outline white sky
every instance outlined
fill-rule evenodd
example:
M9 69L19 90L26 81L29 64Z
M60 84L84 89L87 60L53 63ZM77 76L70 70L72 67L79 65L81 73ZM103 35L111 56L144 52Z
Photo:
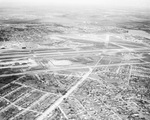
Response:
M93 5L108 6L119 6L121 7L126 6L141 7L139 8L145 7L150 8L150 0L0 0L0 5L3 4L9 3L9 5L14 4L19 5L17 4L33 5L49 5L53 4L58 5L58 4L61 5Z

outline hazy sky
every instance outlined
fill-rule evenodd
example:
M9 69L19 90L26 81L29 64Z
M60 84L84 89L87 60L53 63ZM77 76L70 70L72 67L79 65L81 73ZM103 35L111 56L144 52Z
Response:
M28 5L52 5L50 4L59 5L57 4L62 5L86 5L90 6L94 5L107 6L121 6L119 7L128 6L130 7L131 6L135 7L144 8L142 7L150 8L150 0L0 0L0 5L6 4L11 5L15 5L13 4L20 5L18 4L23 5L21 4Z

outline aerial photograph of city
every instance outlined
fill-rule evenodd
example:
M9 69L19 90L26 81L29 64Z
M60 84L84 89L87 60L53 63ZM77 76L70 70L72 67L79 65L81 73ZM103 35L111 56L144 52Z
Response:
M150 0L0 0L0 120L150 120Z

